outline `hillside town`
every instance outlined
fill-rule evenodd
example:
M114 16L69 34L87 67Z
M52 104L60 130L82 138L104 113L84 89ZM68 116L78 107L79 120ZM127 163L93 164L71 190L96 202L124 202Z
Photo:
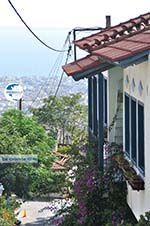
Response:
M59 76L54 78L53 76L46 77L40 76L20 76L18 77L9 75L4 77L0 75L0 98L1 102L0 109L0 113L4 112L10 108L18 108L18 102L16 101L8 101L4 95L5 89L7 85L16 82L14 83L19 83L23 88L22 106L22 110L26 112L28 111L29 112L31 108L41 106L43 99L51 95L55 95L56 88L59 82L60 78ZM83 80L80 84L75 82L70 78L69 80L66 75L65 75L63 79L61 87L59 91L58 95L68 95L72 93L81 93L83 96L83 100L86 104L87 102L87 81Z

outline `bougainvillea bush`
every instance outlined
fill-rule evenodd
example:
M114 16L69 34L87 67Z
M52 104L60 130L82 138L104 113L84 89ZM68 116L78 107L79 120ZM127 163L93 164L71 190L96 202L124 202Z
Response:
M109 168L107 164L107 166L104 171L105 172L100 172L94 157L94 153L87 153L87 155L83 157L83 156L76 161L77 169L74 173L75 180L72 185L72 205L68 207L61 209L59 218L57 217L58 220L55 225L68 226L122 226L120 225L127 226L135 225L136 221L131 212L126 202L126 194L127 190L126 187L126 183L121 172L113 160L112 161L109 155Z

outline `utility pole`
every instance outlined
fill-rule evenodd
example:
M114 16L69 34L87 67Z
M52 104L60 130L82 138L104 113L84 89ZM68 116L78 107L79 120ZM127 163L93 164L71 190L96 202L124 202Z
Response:
M103 115L104 109L104 103L103 99L105 94L104 93L104 77L102 73L99 73L98 76L98 81L95 77L96 82L93 83L93 81L92 77L89 77L88 80L88 117L89 136L89 140L91 140L91 130L93 127L93 121L92 123L93 117L93 113L94 115L95 120L94 122L95 134L94 134L97 139L98 144L97 145L97 151L98 165L101 172L103 172L104 168L104 152L103 148L104 142L104 119ZM101 31L105 28L99 27L95 28L77 28L73 29L74 52L74 61L78 60L77 59L76 44L75 45L76 37L76 32L79 31L94 31L98 30ZM107 15L106 18L106 25L105 30L111 26L111 16ZM97 112L98 114L98 119L99 123L96 127ZM92 114L92 109L95 109L95 115L93 112ZM97 99L99 103L98 104L98 110L97 107ZM93 100L92 102L92 98L94 98ZM96 101L95 99L96 97ZM94 106L93 104L94 102Z
M74 42L74 61L78 60L77 59L76 50L76 46ZM73 41L77 40L76 39L76 29L73 29Z
M106 27L104 28L100 27L86 28L74 28L73 30L73 34L74 48L74 61L78 60L77 59L77 54L75 42L76 40L76 32L81 31L79 32L86 31L99 31L97 30L101 31L105 29L105 28L109 28L111 25L111 16L110 15L106 15Z
M105 28L99 27L94 27L92 28L74 28L73 31L73 35L74 49L74 61L78 60L77 59L77 54L75 42L76 40L76 32L81 31L79 32L88 31L95 31L99 30L100 31L104 29Z

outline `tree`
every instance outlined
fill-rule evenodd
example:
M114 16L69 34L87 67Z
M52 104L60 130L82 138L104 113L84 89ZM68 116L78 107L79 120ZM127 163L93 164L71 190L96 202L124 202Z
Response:
M62 143L66 143L65 139L68 135L73 142L75 141L77 137L81 139L86 135L87 127L87 107L86 105L82 103L82 95L79 93L76 94L72 94L68 96L62 96L58 97L50 96L44 100L43 106L37 109L32 110L34 115L40 123L44 125L50 132L50 133L54 134L57 139L62 138L61 144Z
M22 112L13 109L4 113L0 118L0 154L22 154L20 155L36 154L38 157L38 163L30 164L32 163L14 163L0 164L0 179L4 186L7 193L14 192L20 196L27 196L31 192L37 193L44 192L50 192L52 187L53 187L54 173L50 171L54 158L52 151L54 147L55 141L52 137L47 134L43 127L39 125L37 121L34 120L30 117L25 116Z

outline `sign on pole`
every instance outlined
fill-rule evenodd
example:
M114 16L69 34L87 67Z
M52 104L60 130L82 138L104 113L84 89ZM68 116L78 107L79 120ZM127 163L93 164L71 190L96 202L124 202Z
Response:
M10 83L12 84L8 84L5 89L4 93L7 100L12 101L17 101L21 99L23 95L23 89L21 85L17 83Z

